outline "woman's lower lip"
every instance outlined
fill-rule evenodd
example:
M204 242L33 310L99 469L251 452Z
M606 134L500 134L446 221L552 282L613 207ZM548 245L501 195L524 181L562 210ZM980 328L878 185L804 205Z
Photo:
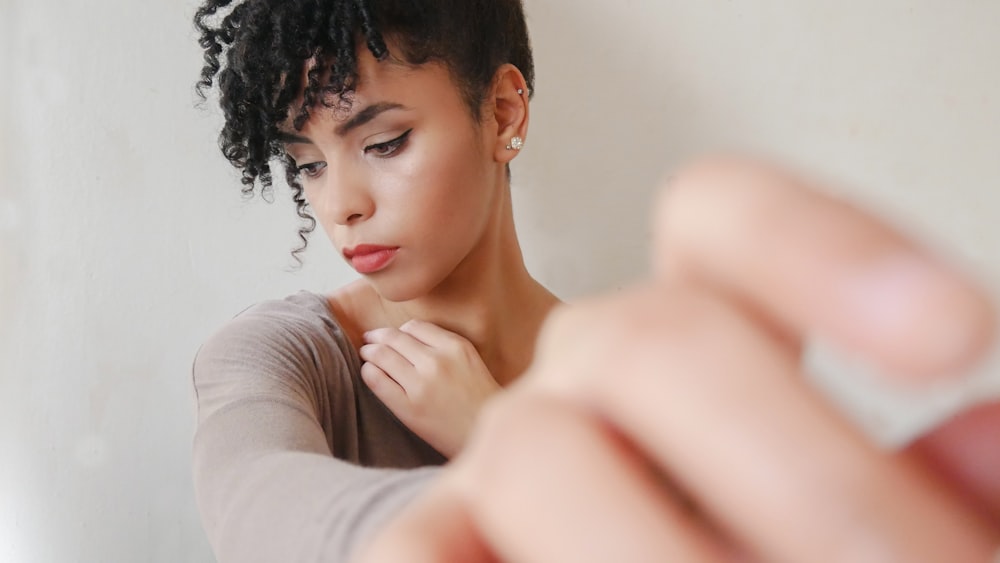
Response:
M350 261L355 270L362 274L370 274L384 269L395 256L399 248L391 248L365 254L359 254L352 257Z

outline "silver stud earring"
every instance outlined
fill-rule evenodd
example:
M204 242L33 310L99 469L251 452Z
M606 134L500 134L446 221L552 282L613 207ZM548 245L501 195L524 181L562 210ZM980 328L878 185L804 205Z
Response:
M517 89L517 93L518 95L522 95L524 94L524 90L520 88Z
M506 147L507 150L513 150L518 151L522 149L524 145L524 141L520 136L516 136L511 139L509 144Z

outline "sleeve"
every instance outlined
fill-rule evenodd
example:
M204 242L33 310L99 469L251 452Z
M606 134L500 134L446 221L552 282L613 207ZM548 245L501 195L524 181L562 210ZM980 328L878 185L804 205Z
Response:
M328 386L351 381L347 374L337 372L349 368L341 350L323 339L322 330L295 316L249 310L232 321L200 348L193 365L193 379L199 416L192 453L195 491L205 530L219 563L282 563L347 561L359 542L394 515L431 480L439 469L379 469L362 467L334 457L320 422L320 394L339 391ZM333 420L352 420L335 414Z

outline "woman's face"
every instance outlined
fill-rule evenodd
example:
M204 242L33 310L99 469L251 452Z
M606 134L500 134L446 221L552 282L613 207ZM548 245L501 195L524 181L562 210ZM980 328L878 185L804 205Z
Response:
M492 215L499 212L499 197L505 187L504 165L495 159L498 125L492 118L476 124L464 100L443 65L428 64L415 68L389 62L379 63L363 48L359 54L359 81L348 111L315 109L301 131L287 130L285 147L300 169L300 178L313 213L339 252L387 299L401 302L429 293L467 257L483 235Z

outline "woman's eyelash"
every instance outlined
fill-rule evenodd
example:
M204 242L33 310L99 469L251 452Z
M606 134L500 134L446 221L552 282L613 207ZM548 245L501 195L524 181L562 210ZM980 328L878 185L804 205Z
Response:
M366 154L373 153L380 158L387 158L393 156L404 144L414 129L409 129L397 138L381 143L370 145L363 149ZM310 178L318 176L326 166L326 162L314 162L297 166L296 170L299 175L303 175Z
M297 171L300 175L304 175L308 177L314 177L325 167L325 163L321 162L315 162L302 165L297 167Z
M370 145L364 148L365 154L373 153L377 156L382 157L386 157L391 156L400 149L414 129L409 129L398 137L386 142Z

